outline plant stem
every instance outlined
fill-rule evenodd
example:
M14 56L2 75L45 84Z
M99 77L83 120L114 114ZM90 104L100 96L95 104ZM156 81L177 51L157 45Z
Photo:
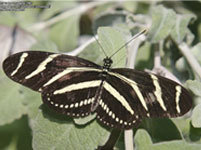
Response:
M84 4L78 6L70 10L68 10L64 12L59 15L52 18L46 21L40 22L35 24L28 28L27 29L27 30L34 31L39 31L52 25L62 20L67 19L67 18L76 14L76 15L81 14L94 7L105 4L111 2L109 1L94 1L96 2L91 2Z
M190 49L186 43L181 43L180 45L179 43L179 48L182 53L188 62L189 64L199 77L201 78L201 67L196 59L191 52Z
M154 66L152 70L152 72L156 73L157 74L161 75L172 80L173 80L178 83L181 84L181 83L177 78L176 76L175 76L168 70L163 66L162 66L161 62L160 49L161 48L163 43L160 43L160 46L159 44L155 44L154 47L154 51L155 49L154 54Z
M94 37L93 37L87 41L83 44L77 48L70 52L64 53L64 54L68 55L75 56L82 52L87 46L96 41ZM96 34L96 38L99 38L97 36Z

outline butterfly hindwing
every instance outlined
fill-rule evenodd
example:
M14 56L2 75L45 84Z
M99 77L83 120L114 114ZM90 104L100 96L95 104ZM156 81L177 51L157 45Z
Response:
M133 127L133 126L137 127L141 121L140 111L143 111L142 107L139 103L138 101L133 101L132 96L130 91L131 89L129 85L123 81L113 76L108 75L108 78L104 81L103 86L103 91L101 97L99 101L99 106L96 111L97 113L97 119L106 125L111 127L123 129L128 129Z
M97 90L101 83L101 80L99 76L98 77L99 73L94 71L88 71L84 72L72 72L65 75L51 84L44 88L42 92L42 96L43 102L58 112L70 116L88 116L91 111L92 104L95 98L95 95ZM71 76L71 80L67 80L68 76Z

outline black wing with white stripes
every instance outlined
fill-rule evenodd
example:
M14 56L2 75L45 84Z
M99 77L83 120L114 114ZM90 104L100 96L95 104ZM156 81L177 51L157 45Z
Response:
M36 91L40 91L41 90L46 86L43 85L49 85L52 80L53 82L53 77L57 76L58 82L62 82L66 80L70 80L72 78L76 76L78 76L85 71L90 71L90 69L100 69L101 67L93 63L83 59L73 56L64 55L47 52L33 51L29 51L25 52L19 53L9 56L3 63L3 69L8 77L9 77L16 82L17 82L26 86ZM67 76L62 76L62 71L64 75L66 71ZM60 74L59 78L57 75L59 75Z
M173 81L163 77L157 75L131 69L123 68L116 69L111 69L111 71L108 71L108 76L104 83L104 89L101 98L99 102L99 106L96 111L99 119L103 123L112 127L121 128L130 128L139 124L141 119L147 117L176 117L181 116L187 112L188 112L192 105L192 99L187 90L177 83Z
M77 57L45 52L29 51L27 52L17 53L7 58L3 64L3 68L8 77L15 81L28 87L34 90L42 93L42 98L44 103L54 110L60 113L75 117L83 117L95 112L97 113L97 119L107 126L123 129L127 129L138 126L142 118L147 117L175 117L180 116L188 112L192 105L192 99L187 90L175 82L163 77L156 75L130 69L123 68L115 69L109 69L112 62L110 58L104 59L104 66L102 67L91 62Z

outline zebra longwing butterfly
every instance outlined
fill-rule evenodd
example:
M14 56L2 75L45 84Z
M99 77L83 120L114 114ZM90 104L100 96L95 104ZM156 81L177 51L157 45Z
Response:
M101 122L107 126L123 129L127 129L138 126L142 118L147 117L175 117L180 116L188 112L192 105L192 99L187 90L177 83L161 76L131 69L123 68L111 68L112 60L108 57L103 60L104 65L100 66L89 61L78 57L47 52L31 51L25 51L10 56L3 62L3 68L7 76L13 80L36 91L41 93L43 102L51 108L59 113L74 117L83 117L88 115L91 113L97 113L96 118Z

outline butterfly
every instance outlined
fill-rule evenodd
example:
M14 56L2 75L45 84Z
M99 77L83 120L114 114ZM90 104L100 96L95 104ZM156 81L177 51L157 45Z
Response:
M182 116L190 110L192 106L192 99L188 91L181 85L169 79L158 75L126 68L110 68L113 62L111 57L106 57L103 61L103 66L98 65L90 61L74 56L70 56L62 54L38 51L26 51L14 54L5 59L3 63L3 69L6 75L12 80L41 93L43 102L50 108L61 114L73 117L84 117L89 115L92 113L96 113L96 117L98 121L109 127L121 129L129 129L138 126L143 118L158 117L175 117Z

